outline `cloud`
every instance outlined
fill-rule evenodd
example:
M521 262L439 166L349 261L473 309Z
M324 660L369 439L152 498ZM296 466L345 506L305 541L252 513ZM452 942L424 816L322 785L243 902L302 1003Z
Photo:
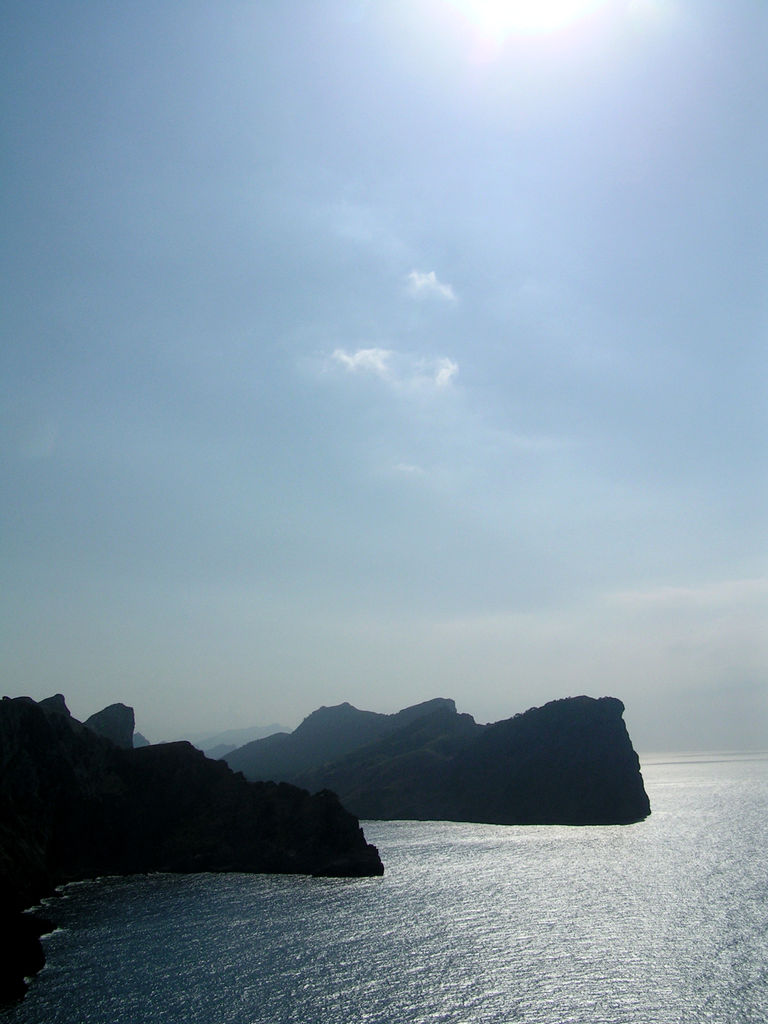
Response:
M413 270L407 275L407 285L409 293L414 297L435 296L450 301L455 301L456 297L452 287L439 281L434 271L425 272Z
M434 379L435 386L439 388L447 387L458 373L458 364L454 361L448 358L443 358L438 361Z
M349 373L373 375L386 381L399 390L437 389L444 390L450 387L459 370L458 363L451 358L443 357L427 359L414 355L381 348L362 348L352 352L338 347L331 353L331 360L341 366Z
M393 353L389 350L378 348L366 348L350 353L337 347L332 354L331 358L342 365L349 371L355 373L359 372L372 373L385 379L390 376L389 361Z

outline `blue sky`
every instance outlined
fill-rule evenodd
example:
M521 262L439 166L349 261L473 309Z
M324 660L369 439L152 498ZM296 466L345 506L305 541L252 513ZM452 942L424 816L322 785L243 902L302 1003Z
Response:
M119 699L136 707L138 727L153 739L277 720L292 726L317 706L344 701L383 712L441 694L485 722L570 693L613 694L626 701L628 727L639 749L764 748L768 734L766 508L768 265L768 6L753 0L612 0L538 4L552 24L526 24L522 4L440 0L26 4L6 3L0 69L4 147L0 409L3 693L42 697L62 691L78 718Z

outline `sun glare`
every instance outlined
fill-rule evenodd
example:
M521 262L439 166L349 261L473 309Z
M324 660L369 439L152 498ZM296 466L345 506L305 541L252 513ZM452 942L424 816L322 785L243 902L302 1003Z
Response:
M607 0L451 0L453 6L459 9L475 26L482 35L498 43L513 35L541 35L563 30L602 7Z

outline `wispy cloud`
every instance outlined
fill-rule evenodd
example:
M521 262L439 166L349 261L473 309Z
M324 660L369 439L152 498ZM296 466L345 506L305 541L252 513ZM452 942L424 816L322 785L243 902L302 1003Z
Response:
M444 390L450 387L459 371L458 363L449 357L426 358L376 347L350 351L340 348L335 349L331 355L331 360L342 367L350 374L372 375L386 381L394 387L400 389L431 389Z
M442 388L449 386L454 377L458 374L458 364L454 361L448 358L442 358L438 360L436 370L434 376L435 387Z
M343 349L337 348L332 354L332 359L339 363L349 371L355 373L361 372L366 373L372 373L383 378L387 378L391 376L389 361L393 353L389 350L378 348L363 348L351 353Z
M415 297L423 297L434 296L449 301L456 301L456 296L451 286L440 281L434 271L424 272L413 269L407 276L407 287L410 294Z

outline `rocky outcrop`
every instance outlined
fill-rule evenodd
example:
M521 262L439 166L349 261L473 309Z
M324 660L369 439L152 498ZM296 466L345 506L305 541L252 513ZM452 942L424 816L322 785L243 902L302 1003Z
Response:
M623 718L624 704L616 698L579 697L554 701L488 727L454 759L445 781L446 809L455 820L509 824L565 824L572 825L627 824L639 821L650 815L650 805L641 776L639 760L633 748Z
M618 699L581 696L555 701L489 726L477 725L469 715L458 715L452 701L440 700L406 710L406 717L386 716L392 724L385 735L338 756L307 766L313 752L297 728L292 749L282 740L277 757L267 740L248 749L250 777L285 778L309 789L328 788L337 793L342 803L361 818L447 820L513 824L624 824L641 820L651 813L637 758L623 720L624 705ZM338 709L322 709L326 735L334 734L328 719L338 713L337 733L352 718L348 704ZM228 763L240 763L234 755L226 755Z
M114 703L86 719L84 725L99 735L111 740L116 745L125 749L131 749L134 745L135 718L133 709L121 703Z
M61 694L56 694L39 702L39 707L49 714L61 714L70 719L71 714L66 704L65 697Z
M484 730L469 714L457 714L453 701L427 706L425 714L410 721L375 743L367 745L337 761L321 765L295 776L297 783L313 791L320 788L329 788L354 805L364 808L366 819L419 819L446 820L451 818L446 806L445 779L459 753Z
M119 747L64 713L60 705L43 707L28 698L4 699L0 703L0 936L17 948L23 922L18 913L62 883L98 875L161 871L187 872L210 871L276 872L347 876L375 875L384 872L376 848L367 844L356 818L344 810L333 793L312 794L287 784L248 782L221 762L212 761L186 742L152 745L137 749ZM21 977L8 973L9 962L0 960L0 996L18 996Z
M225 755L224 759L234 770L241 771L249 779L276 779L291 781L323 764L336 761L352 752L379 741L440 709L456 714L454 701L444 698L435 699L406 708L395 714L388 715L358 709L347 702L331 707L321 707L308 716L292 733L280 733L250 742Z

